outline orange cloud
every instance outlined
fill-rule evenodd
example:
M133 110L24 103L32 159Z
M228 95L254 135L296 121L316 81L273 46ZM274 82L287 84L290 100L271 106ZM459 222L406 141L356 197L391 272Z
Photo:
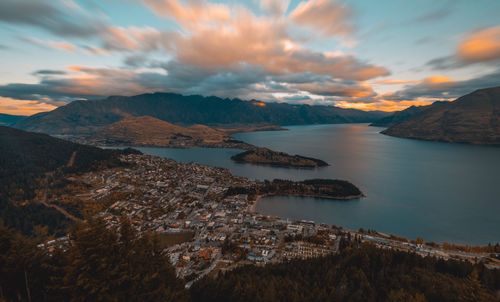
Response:
M351 11L346 5L340 4L333 0L311 0L309 1L301 2L291 14L291 19L298 24L308 26L315 29L324 34L329 35L346 35L352 32L352 27L349 22L351 15Z
M158 15L173 19L186 29L176 37L171 37L176 58L182 63L213 70L228 69L234 70L247 65L257 66L273 74L284 74L308 72L329 75L335 78L354 80L365 80L389 74L388 69L359 61L355 57L341 54L333 56L328 53L313 51L302 47L299 43L295 43L288 33L289 20L285 18L280 18L265 16L257 16L243 6L230 7L222 4L216 4L200 0L185 1L143 0ZM330 1L320 1L302 2L291 15L292 19L296 18L300 22L306 22L311 13L319 13L318 18L333 16L335 20L334 24L341 24L340 16L344 13L335 14L339 10L347 10L343 6ZM334 20L330 18L322 21L324 26ZM264 1L273 7L276 1ZM338 27L335 32L345 32Z
M10 98L4 97L0 97L0 113L10 114L15 115L26 115L26 116L35 114L41 112L50 111L58 107L53 105L34 100L17 100Z
M172 43L176 36L170 32L164 32L152 27L109 27L103 34L104 44L103 49L108 50L145 51L149 51L161 49L162 50L170 50L173 48Z
M254 106L261 107L265 107L266 105L266 103L261 101L256 101L252 103Z
M74 52L77 49L76 46L70 43L64 42L53 42L50 44L53 48L62 50L70 52Z
M74 44L67 42L63 41L43 40L35 38L30 37L28 38L24 38L23 40L32 44L45 48L49 48L57 50L60 50L68 52L73 52L77 50L78 48Z
M425 78L422 82L423 84L432 85L438 85L452 83L453 81L450 77L442 75L435 75Z
M240 10L232 21L228 22L225 26L218 28L207 27L193 32L191 36L181 37L176 44L178 59L183 63L208 68L236 68L243 64L247 64L259 66L272 73L279 74L309 72L327 75L337 78L356 80L365 80L380 76L389 74L388 70L382 67L363 63L351 56L342 55L332 56L323 53L310 51L292 43L286 32L285 23L267 18L259 18L244 10Z
M409 80L391 79L385 79L383 80L378 80L374 82L375 84L388 85L399 85L414 84L420 82L417 80Z
M135 82L134 81L136 73L133 70L121 69L95 68L83 66L70 66L66 69L77 73L71 77L65 79L65 85L61 85L58 89L59 92L74 95L127 95L140 94L148 91L145 87Z
M376 111L374 110L381 111L390 112L399 111L403 110L411 106L423 106L432 104L433 101L428 100L412 101L414 100L402 101L398 101L382 100L377 102L369 103L359 103L344 101L336 102L336 106L343 108L349 108L362 110L369 111Z
M475 62L488 61L500 59L500 26L496 26L479 30L471 33L459 44L457 54L460 59L467 62Z
M293 85L293 88L308 92L312 94L327 96L341 96L355 98L364 98L371 97L376 95L371 86L367 84L351 85L345 85L334 83L305 83Z
M204 0L189 0L184 3L177 0L144 0L144 3L156 14L160 16L172 18L184 26L190 28L198 24L203 23L207 24L208 23L212 24L226 21L230 19L230 9L226 6L222 4L210 3Z
M261 8L267 12L271 13L272 15L279 16L284 15L289 5L290 1L291 0L260 0L260 4Z

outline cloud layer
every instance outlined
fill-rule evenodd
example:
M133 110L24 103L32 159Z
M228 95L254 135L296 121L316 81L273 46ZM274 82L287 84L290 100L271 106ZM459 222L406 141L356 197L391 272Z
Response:
M257 14L244 6L215 3L202 0L144 0L143 4L159 17L177 23L179 30L161 30L157 28L144 26L123 27L109 24L104 17L97 17L85 23L93 26L79 26L80 22L72 22L76 18L91 18L89 13L73 2L67 2L64 10L51 2L14 1L8 0L0 8L6 9L0 16L0 21L8 23L41 28L62 39L67 36L82 38L93 37L93 45L86 38L80 43L66 42L62 40L42 40L28 37L23 40L37 46L72 52L83 52L96 55L104 55L112 53L126 53L123 67L91 68L80 66L69 67L65 70L40 70L32 73L41 79L38 84L9 84L0 86L0 95L23 100L40 100L54 103L67 102L77 98L90 98L116 94L133 94L155 90L248 98L259 98L272 101L291 101L290 95L307 94L309 99L343 98L349 100L377 95L365 81L390 74L386 68L362 60L353 55L339 52L322 52L308 48L304 42L290 34L291 26L301 26L335 38L344 36L352 32L350 10L344 4L329 0L316 0L302 2L287 15L289 1L264 0L260 2L261 13ZM167 60L151 59L159 54L166 54Z
M28 72L36 80L26 83L9 83L0 85L0 97L8 98L9 102L16 100L56 106L81 98L99 98L111 95L130 95L155 91L168 91L186 94L214 95L225 97L297 103L326 104L371 110L395 110L411 104L424 104L436 99L450 99L471 88L475 89L496 83L496 74L481 76L475 79L455 81L445 76L428 75L422 79L405 79L393 78L388 67L363 58L356 50L357 32L357 13L352 4L339 0L314 0L294 2L287 0L251 0L252 5L243 1L226 2L202 0L135 0L124 3L148 14L148 18L155 18L152 23L130 22L115 22L97 2L79 2L71 0L36 1L32 0L5 0L0 2L0 22L12 28L17 40L27 45L73 56L93 57L100 61L112 59L118 64L86 66L79 62L57 69L49 65ZM432 60L423 68L431 69L450 70L466 66L497 63L500 58L500 26L478 28L462 35L453 54ZM445 15L448 19L457 7L451 5L438 5L419 13L401 26L439 22ZM1 52L11 51L9 47L0 47Z
M474 64L481 64L500 63L500 26L494 26L473 31L464 36L457 47L454 54L444 57L434 59L428 62L428 65L436 69L449 69L460 68Z

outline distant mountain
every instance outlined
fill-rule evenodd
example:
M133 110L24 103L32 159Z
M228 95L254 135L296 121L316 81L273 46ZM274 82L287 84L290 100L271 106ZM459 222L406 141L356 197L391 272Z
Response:
M329 106L292 105L285 103L265 103L258 101L244 101L237 99L224 99L216 97L186 96L170 93L153 93L129 97L119 96L113 96L103 100L83 101L75 101L67 105L48 112L34 115L17 123L15 127L26 130L54 134L82 134L92 132L96 129L119 121L127 117L151 116L161 120L176 124L190 125L199 124L212 125L245 124L272 124L281 125L306 124L372 122L387 115L387 113L379 112L368 112L351 109L345 109Z
M500 86L498 87L477 90L471 93L461 97L452 102L445 103L441 102L433 104L420 113L383 131L383 134L400 137L439 141L464 143L500 145Z
M28 117L25 116L22 116L12 115L0 113L0 126L9 126L14 124Z
M27 132L7 127L0 126L0 219L5 225L19 230L26 234L32 234L35 226L47 226L50 234L59 232L68 224L68 220L62 214L47 206L42 204L40 200L36 199L36 191L42 187L42 180L48 173L52 175L50 183L45 186L57 186L65 182L64 173L84 172L101 165L120 165L116 155L127 151L107 150L73 143L43 134Z
M405 109L401 111L396 112L388 116L382 118L370 124L370 126L383 127L389 127L394 125L405 121L424 111L424 110L429 108L429 106L412 106L410 107Z
M107 126L97 132L95 136L97 140L105 141L108 144L115 144L153 146L192 146L201 143L219 143L229 138L226 133L203 125L195 125L188 127L184 127L176 125L148 116L141 117L128 117L122 120Z

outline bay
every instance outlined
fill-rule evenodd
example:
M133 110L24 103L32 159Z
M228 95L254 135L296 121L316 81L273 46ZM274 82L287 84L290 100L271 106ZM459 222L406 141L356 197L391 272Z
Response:
M256 210L261 213L286 218L312 220L319 223L327 223L354 229L365 228L412 238L421 237L429 241L473 244L500 243L500 148L494 147L422 141L390 137L378 133L383 129L362 124L335 125L290 126L288 131L267 131L236 134L235 138L255 145L289 153L313 157L329 162L329 167L307 170L270 167L234 163L229 158L241 150L196 148L188 149L153 148L137 148L146 153L170 158L183 162L193 162L228 168L233 174L256 179L268 179L279 178L297 180L313 178L334 178L348 180L360 188L367 197L349 202L284 196L264 198L257 205Z

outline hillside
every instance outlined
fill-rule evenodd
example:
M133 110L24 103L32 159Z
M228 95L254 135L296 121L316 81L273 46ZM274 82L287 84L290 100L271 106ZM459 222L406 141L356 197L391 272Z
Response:
M246 151L235 155L231 157L232 160L239 163L247 163L261 165L266 165L278 167L301 168L314 168L328 166L328 164L321 160L302 156L298 155L292 155L282 152L278 152L265 148L255 148L255 149Z
M184 127L176 125L148 116L140 117L129 117L105 127L96 134L96 140L108 144L115 144L141 146L192 146L202 144L220 143L229 138L225 132L221 131L202 125L195 125L188 127Z
M127 117L151 116L161 120L176 124L191 125L199 124L212 125L244 124L274 124L279 125L372 122L388 114L381 112L368 112L351 109L345 109L329 106L294 105L283 103L266 103L254 101L244 101L237 99L224 99L216 97L205 97L196 95L186 96L170 93L154 93L128 97L120 96L113 96L106 99L89 101L85 100L77 101L49 112L34 115L17 123L15 127L26 130L54 134L77 134L92 133L96 129L119 121Z
M101 221L91 221L76 228L70 233L73 244L68 245L66 251L56 249L53 254L39 252L36 243L0 226L0 261L0 279L4 301L28 301L24 276L29 275L30 292L36 301L148 301L204 302L275 301L305 302L310 301L408 301L412 302L423 301L465 301L488 302L498 301L500 270L486 270L483 265L473 265L467 261L443 260L363 245L341 240L339 253L317 258L262 265L242 265L217 274L209 274L197 282L188 290L184 288L183 280L177 278L167 253L162 253L162 247L158 243L160 238L149 232L141 236L124 219L119 228L109 228ZM225 252L235 247L227 246ZM308 240L322 240L314 237Z
M382 118L370 124L370 126L381 127L389 127L394 125L405 121L410 119L418 114L419 114L429 108L431 106L412 106L400 111L396 112L388 116Z
M26 116L22 116L12 115L0 113L0 126L9 126L14 124L26 118Z
M205 276L190 289L193 301L229 301L233 302L248 301L403 301L499 301L498 295L500 271L496 270L486 270L480 266L474 266L467 262L451 260L447 262L430 257L423 258L415 254L401 252L385 249L378 249L369 245L351 247L343 241L340 245L342 250L337 254L321 258L293 261L262 266L242 266L210 278Z
M53 175L51 185L56 185L59 180L64 180L63 174L87 171L99 165L118 165L115 154L122 151L105 150L98 148L76 144L43 134L31 133L7 127L0 126L0 218L7 226L15 228L27 234L32 234L34 226L47 226L50 233L63 229L68 223L67 219L54 210L36 202L32 202L35 197L35 191L40 188L42 178L48 173Z
M432 105L423 112L405 121L391 127L382 132L384 134L399 137L438 141L477 144L500 145L500 87L495 87L475 91L459 98L453 102L445 103L437 103Z

